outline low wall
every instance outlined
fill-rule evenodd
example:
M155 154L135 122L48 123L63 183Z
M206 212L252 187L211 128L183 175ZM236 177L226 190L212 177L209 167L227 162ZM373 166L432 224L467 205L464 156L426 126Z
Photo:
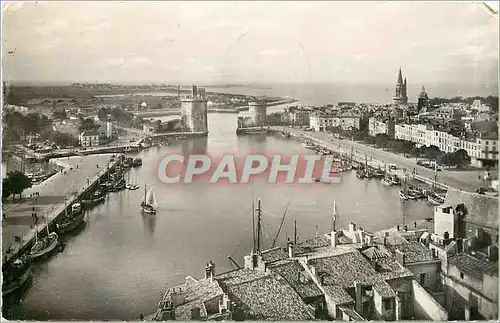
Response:
M448 321L448 314L440 304L416 281L414 279L412 283L413 291L413 305L415 317L418 319L423 319L437 321Z

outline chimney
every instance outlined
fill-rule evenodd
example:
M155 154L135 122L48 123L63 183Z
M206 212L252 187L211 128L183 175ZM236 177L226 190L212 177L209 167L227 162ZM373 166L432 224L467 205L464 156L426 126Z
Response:
M363 304L362 300L363 292L363 287L361 283L359 282L354 282L355 288L355 309L361 316L363 312Z
M289 237L288 239L287 246L289 258L293 258L295 256L294 251L294 246Z
M464 243L463 239L456 239L457 253L460 253L464 251L463 243Z
M348 225L349 231L350 233L354 233L356 230L356 224L351 222L350 224L349 222L349 227Z
M387 239L389 236L389 232L385 232L384 235L383 241L383 245L386 246L387 244Z
M205 279L213 279L213 278L215 275L215 264L211 261L208 263L207 263L205 271Z
M487 249L488 259L491 261L497 261L498 259L498 247L494 245L489 245Z
M193 98L196 98L197 96L197 88L194 84L192 87L192 94Z
M398 232L400 229L400 225L396 225L398 226L396 227Z
M404 267L405 263L405 259L406 257L404 253L398 249L396 251L396 260L400 265Z
M196 308L191 308L191 319L194 320L201 320L201 312L199 307L194 307Z
M370 245L371 243L372 245L372 236L370 235L366 235L365 240L366 244Z
M336 247L337 246L337 242L338 238L337 237L337 233L336 231L332 231L331 234L331 245L332 247Z

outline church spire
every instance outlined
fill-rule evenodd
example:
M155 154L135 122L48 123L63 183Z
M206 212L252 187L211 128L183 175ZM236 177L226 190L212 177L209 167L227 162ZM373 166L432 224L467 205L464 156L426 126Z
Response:
M403 84L402 73L401 67L400 66L399 71L397 83L398 84Z

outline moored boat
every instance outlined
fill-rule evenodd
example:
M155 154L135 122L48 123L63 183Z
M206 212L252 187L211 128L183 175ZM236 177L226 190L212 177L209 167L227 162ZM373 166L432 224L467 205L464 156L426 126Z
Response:
M394 185L399 185L401 184L401 180L396 175L392 175L394 176L391 176L390 180L393 186Z
M314 144L313 143L309 141L305 141L303 144L305 148L310 149L314 149L316 148Z
M81 200L82 204L85 206L91 206L95 204L101 203L101 202L105 201L106 196L104 192L102 190L98 189L89 197Z
M399 197L404 200L408 200L409 198L407 194L402 190L400 190L399 193Z
M126 184L126 186L125 187L130 190L136 190L140 187L139 186L138 184Z
M58 243L58 236L56 232L51 232L47 236L42 238L38 238L36 233L35 238L36 242L31 249L30 255L33 260L49 255L56 247Z
M131 164L135 167L143 165L142 164L142 159L140 158L136 158L133 160L133 164Z
M22 256L17 259L3 271L2 278L2 296L6 296L11 293L18 289L27 281L31 274L31 267L32 261L31 257L27 256Z
M365 178L365 175L364 170L358 170L356 173L356 175L357 177L363 179L361 178Z
M59 233L62 234L72 231L83 223L84 218L84 214L82 204L78 203L72 204L71 212L68 214L56 225Z
M386 186L392 186L393 184L391 180L389 178L385 177L381 180L381 183Z
M443 204L445 200L444 197L441 196L434 192L428 196L428 202L434 205L439 205Z

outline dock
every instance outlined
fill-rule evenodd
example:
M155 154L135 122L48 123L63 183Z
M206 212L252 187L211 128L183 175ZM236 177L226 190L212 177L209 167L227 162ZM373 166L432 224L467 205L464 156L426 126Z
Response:
M23 192L21 201L12 202L12 196L5 200L3 204L3 213L5 217L2 222L2 257L4 266L21 254L29 250L33 243L36 231L42 236L46 235L46 226L53 230L59 217L63 215L66 208L77 201L82 195L91 190L97 185L99 179L108 174L116 166L114 162L110 163L110 155L95 155L82 157L78 156L50 160L63 167L61 171L45 181L33 186ZM38 217L38 223L35 227L35 222L32 216L34 211ZM37 192L39 196L35 196Z

